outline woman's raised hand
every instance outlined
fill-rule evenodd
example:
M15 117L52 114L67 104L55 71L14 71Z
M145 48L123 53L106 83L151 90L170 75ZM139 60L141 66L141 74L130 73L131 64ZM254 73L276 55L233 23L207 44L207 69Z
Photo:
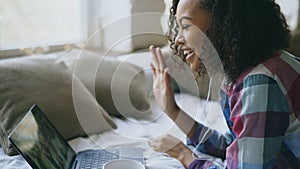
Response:
M172 118L171 116L172 116L174 112L178 111L179 108L176 103L174 97L174 93L171 86L169 74L168 73L169 69L167 68L161 51L160 48L155 48L152 44L149 48L154 58L155 64L151 63L151 66L153 74L153 92L156 100L163 110L165 112Z

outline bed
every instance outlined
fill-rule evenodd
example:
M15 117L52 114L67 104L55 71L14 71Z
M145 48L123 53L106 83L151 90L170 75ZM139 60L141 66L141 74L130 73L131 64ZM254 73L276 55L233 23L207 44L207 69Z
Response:
M78 136L69 140L69 143L76 152L88 149L127 147L139 147L144 150L146 169L173 168L184 168L180 162L164 153L155 152L149 145L149 141L154 138L159 137L165 134L170 134L175 136L185 142L185 136L163 112L156 103L151 91L152 77L149 65L152 60L150 53L146 51L133 54L119 56L114 58L110 57L110 61L118 60L118 63L122 63L131 64L137 66L143 73L142 84L140 79L134 83L138 84L134 91L138 90L138 87L142 86L143 92L147 94L145 99L149 104L146 113L139 114L133 110L127 109L127 106L123 107L131 113L123 114L123 118L117 117L115 107L111 107L111 103L106 100L97 99L98 104L103 105L113 122L118 127L115 129L107 129L95 132L90 132L89 137L83 136ZM181 88L179 87L180 92L176 92L175 97L178 104L193 117L199 121L221 132L226 132L227 128L220 109L219 103L215 98L208 101L195 95L189 86L184 86ZM99 55L89 51L75 50L71 52L63 52L42 56L43 60L51 58L50 60L57 62L63 61L70 68L75 75L79 77L80 81L88 81L87 76L76 72L76 69L81 66L77 64L75 69L74 64L69 58L75 54L88 55ZM2 146L0 149L0 168L8 169L31 168L20 155L15 155L11 156L7 155ZM207 87L204 86L200 92L203 95L205 95ZM91 84L85 83L84 85L88 89L96 86L90 86ZM142 95L130 95L134 98L140 98ZM203 111L203 107L206 107L206 113L198 113ZM120 81L123 77L115 78ZM123 67L118 64L117 69ZM97 95L97 91L94 91L94 95ZM90 118L85 121L94 120ZM110 93L113 98L114 93ZM183 82L187 79L181 79ZM172 65L172 62L167 63ZM173 79L176 79L175 74ZM135 77L138 75L134 73ZM125 71L121 69L123 73ZM87 73L89 70L85 70ZM90 130L94 130L92 127ZM129 100L134 101L130 98ZM185 73L181 71L180 73Z
M93 149L106 148L115 147L113 148L122 147L139 147L143 149L145 157L145 161L147 168L161 168L161 166L166 166L163 168L183 168L180 162L175 159L171 158L164 154L155 152L149 147L148 143L149 139L153 133L144 131L149 129L150 125L146 127L137 123L134 119L123 120L115 118L114 120L120 129L112 131L108 131L97 135L92 135L88 138L84 137L79 137L68 142L76 152L88 149ZM9 156L4 153L2 149L0 149L0 168L9 169L29 169L31 168L26 162L20 155L13 156ZM152 123L150 127L158 128L162 126L157 124L159 123ZM128 135L128 131L132 131L132 128L139 129L133 132ZM169 127L168 125L164 127ZM156 130L152 130L153 132ZM144 134L147 133L147 135Z

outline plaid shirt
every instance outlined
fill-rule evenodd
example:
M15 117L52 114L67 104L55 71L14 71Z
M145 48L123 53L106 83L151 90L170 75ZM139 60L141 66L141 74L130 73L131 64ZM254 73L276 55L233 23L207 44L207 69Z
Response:
M230 131L226 134L222 135L216 131L212 131L213 134L203 143L198 146L197 150L226 160L226 168L231 169L260 169L265 168L288 169L295 169L300 168L300 73L300 62L295 58L286 52L282 52L276 56L249 70L239 78L233 87L222 100L223 113ZM202 160L195 160L190 164L189 169L210 168L215 168L211 162ZM187 140L187 144L195 146L199 143L201 130L206 126L200 124L193 137Z

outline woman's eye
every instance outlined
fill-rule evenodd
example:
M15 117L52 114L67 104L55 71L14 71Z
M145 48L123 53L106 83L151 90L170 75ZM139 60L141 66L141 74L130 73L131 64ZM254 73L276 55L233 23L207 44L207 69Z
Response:
M182 25L182 29L186 29L190 27L192 25Z

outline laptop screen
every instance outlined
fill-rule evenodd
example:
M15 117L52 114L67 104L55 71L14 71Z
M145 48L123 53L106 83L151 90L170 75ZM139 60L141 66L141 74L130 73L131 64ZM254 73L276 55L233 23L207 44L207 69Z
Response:
M41 110L35 105L30 110L24 117L18 125L10 135L9 138L13 144L22 155L29 164L34 168L44 169L47 168L63 168L65 169L70 168L73 159L76 154L73 150L68 144L66 140L64 139L47 119Z

